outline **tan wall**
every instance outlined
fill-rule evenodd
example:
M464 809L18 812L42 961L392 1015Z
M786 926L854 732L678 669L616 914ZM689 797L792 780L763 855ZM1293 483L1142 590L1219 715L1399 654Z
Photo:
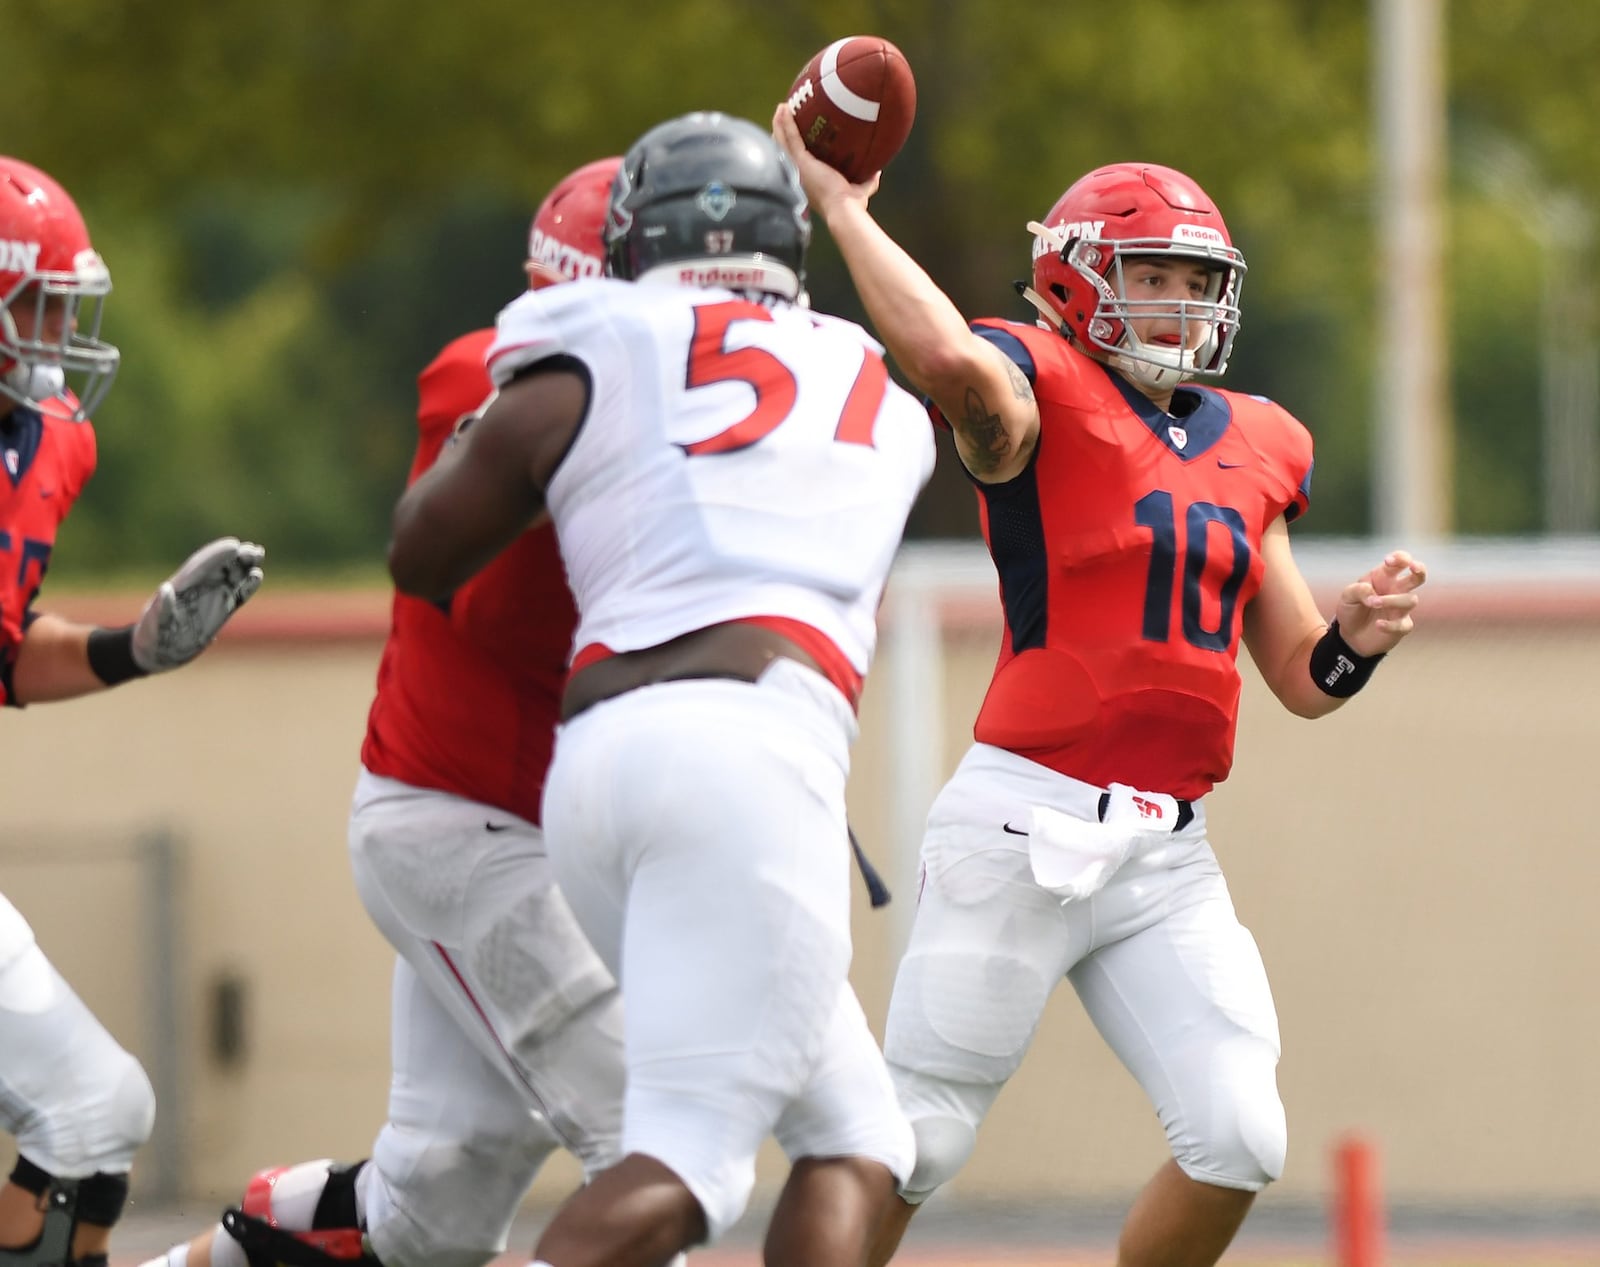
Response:
M92 904L90 920L73 918L77 888L41 874L25 893L14 890L5 846L47 829L48 839L116 841L159 826L174 830L183 847L181 919L190 957L178 965L184 1016L186 1187L231 1189L260 1165L312 1155L364 1153L385 1108L388 947L365 920L345 863L343 829L376 661L377 643L329 648L219 649L185 671L96 697L9 715L0 738L0 764L13 779L5 844L0 845L0 885L31 920L45 950L120 1038L146 1059L160 1037L148 1034L126 991L128 935L136 926L137 890L127 890L122 905ZM251 1053L238 1070L219 1070L208 1054L209 984L224 972L240 972L249 983Z
M1341 1130L1360 1129L1380 1141L1388 1187L1395 1196L1589 1198L1600 1188L1600 1013L1593 976L1600 959L1600 859L1591 807L1600 737L1593 680L1600 621L1555 626L1450 624L1411 643L1354 707L1314 725L1290 718L1248 676L1236 776L1212 798L1212 833L1241 913L1261 944L1280 1006L1292 1154L1283 1188L1308 1195L1324 1187L1324 1153ZM240 642L167 679L0 719L0 765L9 780L7 826L0 840L0 885L32 919L47 950L116 1033L147 1058L163 1037L147 1033L136 864L112 848L152 827L170 827L183 842L180 1035L185 1188L197 1195L226 1193L265 1162L366 1151L386 1097L387 948L365 919L348 878L342 832L378 643ZM972 1195L1109 1194L1134 1188L1165 1154L1153 1115L1062 990L1021 1073L1000 1100L958 1189ZM887 657L867 689L851 816L869 847L890 869ZM951 644L945 769L957 760L992 660L992 638L981 632ZM237 1069L219 1069L208 1052L209 985L227 971L249 982L249 1058ZM882 1019L898 924L863 908L857 919L857 981L870 1017ZM540 1180L546 1196L565 1190L576 1172L562 1161Z

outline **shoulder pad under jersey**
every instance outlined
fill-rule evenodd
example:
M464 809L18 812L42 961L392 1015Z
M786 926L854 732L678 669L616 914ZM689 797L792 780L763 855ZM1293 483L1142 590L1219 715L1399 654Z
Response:
M633 283L604 278L580 280L529 292L508 304L497 318L495 337L487 353L487 364L494 386L499 389L524 368L555 356L574 355L589 334L627 314L629 304L638 302L640 293Z

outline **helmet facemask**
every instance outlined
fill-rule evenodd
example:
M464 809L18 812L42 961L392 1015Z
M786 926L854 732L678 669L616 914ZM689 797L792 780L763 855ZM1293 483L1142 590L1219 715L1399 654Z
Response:
M1084 234L1079 223L1052 227L1033 221L1027 227L1035 238L1034 286L1022 292L1041 313L1042 323L1103 354L1106 361L1144 389L1169 390L1190 378L1223 375L1240 322L1239 297L1246 265L1240 252L1209 227L1179 223L1169 237L1118 238ZM1124 266L1151 258L1199 264L1208 271L1205 299L1129 299ZM1138 338L1130 322L1155 317L1178 321L1178 342L1174 345L1147 343Z
M1168 389L1197 376L1220 376L1226 369L1228 356L1239 325L1238 290L1243 268L1219 262L1209 254L1196 256L1167 249L1149 252L1149 243L1115 243L1110 264L1102 281L1106 288L1089 327L1090 337L1117 369L1147 388ZM1202 265L1208 274L1204 300L1129 299L1125 265L1154 258L1169 258ZM1176 319L1178 326L1176 344L1144 343L1136 333L1133 322L1150 318ZM1079 241L1068 261L1074 268L1087 269L1104 248ZM1120 338L1111 343L1112 332L1120 324Z
M70 388L76 400L73 417L82 419L93 411L110 388L121 358L118 349L100 337L104 300L111 289L110 274L97 253L85 249L74 259L74 271L34 271L22 274L0 302L0 394L35 410ZM24 325L31 331L25 338L21 331Z

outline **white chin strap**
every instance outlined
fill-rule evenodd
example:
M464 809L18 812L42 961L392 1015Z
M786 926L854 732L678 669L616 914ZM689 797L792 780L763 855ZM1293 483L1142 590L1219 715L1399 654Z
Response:
M1172 389L1195 376L1196 352L1178 349L1152 348L1141 343L1129 329L1124 335L1123 344L1129 350L1110 353L1108 360L1115 368L1137 383L1149 389L1162 390Z
M38 405L61 395L65 389L65 373L61 365L17 362L4 375L5 382L15 393L33 405Z
M1156 364L1119 353L1109 356L1109 363L1131 380L1148 389L1157 390L1173 389L1193 376L1193 372Z
M1035 290L1029 286L1019 286L1019 295L1038 310L1039 316L1037 324L1043 328L1063 331L1065 324L1059 313Z
M1211 359L1216 345L1216 326L1206 322L1206 336L1195 350L1142 343L1126 323L1120 349L1110 353L1109 360L1113 366L1136 382L1148 388L1159 390L1171 389L1195 377Z

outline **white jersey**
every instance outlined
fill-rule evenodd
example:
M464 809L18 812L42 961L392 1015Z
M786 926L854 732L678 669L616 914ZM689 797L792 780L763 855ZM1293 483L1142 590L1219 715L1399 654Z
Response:
M591 390L586 416L545 491L580 616L575 645L635 651L726 620L769 615L803 622L830 638L858 672L866 673L876 637L875 612L913 501L931 473L935 447L926 411L889 379L879 345L852 323L784 304L769 308L724 291L597 279L548 288L521 297L502 311L487 362L498 387L526 367L553 357L571 358L587 369Z

